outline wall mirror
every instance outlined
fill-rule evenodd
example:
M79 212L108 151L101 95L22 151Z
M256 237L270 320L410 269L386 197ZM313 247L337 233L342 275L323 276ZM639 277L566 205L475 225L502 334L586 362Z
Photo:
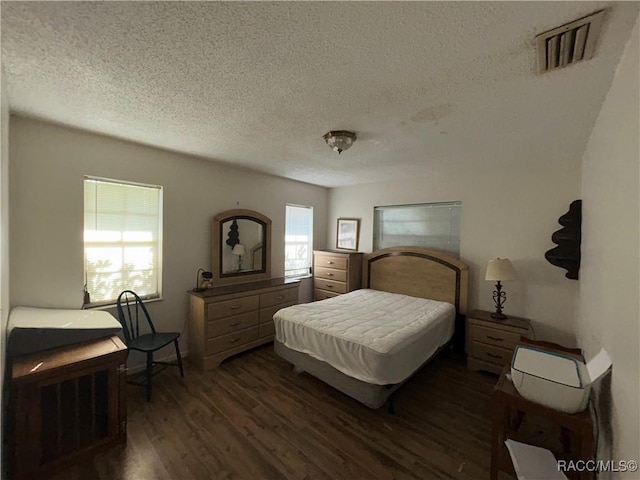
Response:
M212 228L212 269L215 285L223 285L247 282L270 278L271 274L271 257L270 253L271 245L271 220L258 212L245 209L235 209L222 212L214 217Z

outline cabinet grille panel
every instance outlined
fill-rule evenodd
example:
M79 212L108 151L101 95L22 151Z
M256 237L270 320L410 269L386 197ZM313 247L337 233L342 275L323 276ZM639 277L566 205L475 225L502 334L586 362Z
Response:
M70 379L43 387L40 392L40 413L42 420L42 426L40 434L42 449L40 463L44 465L56 460L58 457L70 454L93 442L106 438L108 434L108 417L109 413L108 400L109 379L107 370L103 370L87 375Z

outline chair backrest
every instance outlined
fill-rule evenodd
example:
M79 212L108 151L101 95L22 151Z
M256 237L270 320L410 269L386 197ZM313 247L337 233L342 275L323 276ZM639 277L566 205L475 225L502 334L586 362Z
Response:
M118 295L117 304L117 308L118 318L123 328L123 332L125 337L125 342L128 343L140 335L140 322L146 322L154 334L156 331L149 314L141 298L134 292L130 290L125 290Z

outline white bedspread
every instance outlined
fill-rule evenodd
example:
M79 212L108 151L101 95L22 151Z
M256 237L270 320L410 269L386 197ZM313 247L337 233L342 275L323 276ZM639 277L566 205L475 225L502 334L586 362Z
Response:
M455 321L455 307L448 303L367 289L363 289L321 301L288 307L278 311L274 316L276 339L290 349L305 353L330 365L345 374L368 383L383 385L398 383L406 379L422 364L453 336Z

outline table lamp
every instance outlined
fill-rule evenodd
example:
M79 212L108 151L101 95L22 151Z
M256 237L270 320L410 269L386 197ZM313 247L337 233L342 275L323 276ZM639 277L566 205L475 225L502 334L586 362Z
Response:
M241 244L237 244L233 247L232 252L233 254L238 256L238 271L239 273L242 269L242 257L245 253L245 246Z
M205 291L207 287L210 283L213 277L212 273L201 268L200 268L197 273L196 286L193 290L193 292L200 292Z
M509 259L505 259L497 258L488 262L485 280L496 281L495 289L493 293L493 300L495 301L496 311L490 315L493 318L502 320L508 318L507 316L502 313L502 308L506 300L506 293L502 291L501 281L508 280L512 280L516 278L516 273Z

